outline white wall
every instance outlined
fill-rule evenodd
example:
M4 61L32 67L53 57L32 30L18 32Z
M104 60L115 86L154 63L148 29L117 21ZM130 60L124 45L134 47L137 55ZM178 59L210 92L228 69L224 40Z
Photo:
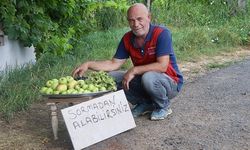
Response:
M4 36L4 46L0 46L0 71L2 71L6 69L6 67L15 67L28 63L32 62L33 63L35 62L35 58L34 47L23 47L18 41L14 40L9 40L7 36Z

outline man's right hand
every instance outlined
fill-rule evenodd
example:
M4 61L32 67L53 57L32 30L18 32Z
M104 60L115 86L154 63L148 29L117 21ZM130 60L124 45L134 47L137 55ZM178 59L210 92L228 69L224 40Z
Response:
M72 76L75 77L82 77L84 73L88 70L88 63L84 63L82 64L75 69L72 73Z
M119 69L121 65L125 63L126 59L117 59L113 58L112 60L95 61L89 61L82 64L73 71L72 74L73 77L82 77L85 72L89 69L97 71L111 71Z

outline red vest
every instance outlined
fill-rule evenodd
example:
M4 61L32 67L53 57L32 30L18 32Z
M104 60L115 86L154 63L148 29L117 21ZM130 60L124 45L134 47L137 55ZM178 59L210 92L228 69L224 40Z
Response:
M144 55L141 54L141 49L139 48L135 48L132 43L132 39L133 35L132 31L129 32L124 35L123 41L126 49L130 55L130 57L135 67L136 66L137 66L149 64L155 62L156 62L156 46L158 37L163 30L163 29L159 27L155 27L152 35L151 39L145 43L144 48ZM178 79L177 74L173 67L170 58L169 62L168 67L165 73L178 83L179 77Z

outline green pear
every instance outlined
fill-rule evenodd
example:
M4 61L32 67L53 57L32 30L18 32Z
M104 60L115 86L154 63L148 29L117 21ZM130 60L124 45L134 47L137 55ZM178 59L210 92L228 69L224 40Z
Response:
M60 91L53 91L53 94L60 94Z
M66 78L68 83L73 80L75 79L71 76L67 76L64 78Z
M49 94L53 94L53 89L51 88L47 88L46 92L45 93L49 95Z
M78 82L77 81L73 79L74 80L69 81L68 84L68 89L74 89L75 85L77 85Z
M79 94L84 93L84 89L80 88L78 91L78 93L81 93Z
M92 90L92 92L98 92L98 88L96 87L95 86Z
M68 89L67 91L66 89L67 94L71 94L73 90L72 89Z
M64 95L69 93L66 92L68 91L63 91L63 92L60 93Z
M56 90L60 92L61 93L67 90L67 85L65 84L59 84L56 88Z
M67 80L66 77L62 77L60 78L59 79L59 83L62 84L67 84Z
M46 83L47 88L48 87L51 87L53 83L53 81L52 80L48 80Z
M74 89L79 90L81 88L80 85L76 84L74 88Z
M84 90L84 93L92 93L88 90Z
M89 84L88 86L88 90L91 91L92 91L96 88L95 87L93 84Z
M80 86L81 86L85 85L85 81L83 80L79 80L77 81Z
M57 82L53 82L51 86L52 89L55 90L59 83L58 80Z
M78 94L78 91L77 90L73 90L71 94Z
M54 83L59 83L58 79L54 78L56 79L52 79L50 80Z
M42 87L40 90L41 93L45 94L48 88L49 87Z
M88 89L88 85L87 84L83 84L81 87L84 89Z
M98 89L101 91L106 91L107 89L103 86Z

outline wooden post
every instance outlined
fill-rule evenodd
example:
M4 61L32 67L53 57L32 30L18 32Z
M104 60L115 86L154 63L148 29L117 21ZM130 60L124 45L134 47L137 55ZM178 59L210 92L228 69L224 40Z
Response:
M54 139L57 140L58 138L58 120L57 111L57 107L55 103L50 103L46 104L49 105L51 110L51 123L54 136Z
M51 113L51 123L54 136L54 139L57 140L58 138L58 121L59 123L58 118L57 105L62 104L67 104L69 106L73 106L75 104L79 104L79 103L87 101L92 99L109 93L109 92L98 95L87 96L81 97L66 97L62 98L50 97L43 97L47 99L47 103L46 104L50 107Z

